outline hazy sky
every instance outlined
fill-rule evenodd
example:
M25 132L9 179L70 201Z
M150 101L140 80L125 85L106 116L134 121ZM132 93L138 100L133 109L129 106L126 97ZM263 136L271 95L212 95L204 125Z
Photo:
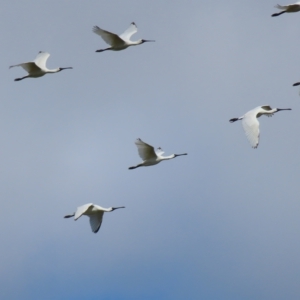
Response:
M24 1L2 0L0 10L1 45L0 70L1 94L0 111L1 148L0 152L1 238L0 299L110 299L114 300L135 299L221 299L300 299L300 249L299 118L300 106L299 89L291 85L300 79L300 13L282 15L271 19L276 1L146 1L142 0L76 1ZM229 124L228 119L241 116L250 109L264 104L293 110L276 114L273 118L260 117L261 140L258 149L252 149L245 136L240 122ZM156 43L148 43L119 52L94 53L107 45L92 30L93 25L120 34L134 21L140 30L131 39L155 39ZM51 53L47 66L51 68L71 66L75 69L14 83L14 78L25 76L26 72L21 68L7 69L11 65L33 60L40 50ZM151 167L127 170L141 161L134 142L137 137L156 147L161 146L167 155L187 151L188 155ZM123 205L127 208L105 214L101 230L96 234L92 234L87 216L75 221L62 217L75 211L76 207L90 202L106 207Z

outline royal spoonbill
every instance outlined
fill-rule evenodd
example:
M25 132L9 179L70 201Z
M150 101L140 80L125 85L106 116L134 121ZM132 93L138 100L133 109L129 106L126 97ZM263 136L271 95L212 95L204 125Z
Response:
M273 109L268 105L263 105L265 106L260 106L253 109L249 111L244 115L241 117L237 118L233 118L228 121L232 123L239 120L242 120L242 124L246 135L250 143L253 148L257 148L259 143L259 138L260 134L259 129L259 123L257 119L258 118L262 115L266 115L266 116L270 117L275 113L284 110L291 110L290 108L284 109L275 108Z
M138 148L138 152L140 156L143 160L143 162L135 166L129 167L129 169L134 169L143 166L150 166L155 165L159 163L164 160L167 160L172 159L179 156L186 155L187 155L187 153L179 154L173 154L169 156L162 156L163 152L164 153L160 147L155 151L153 146L143 142L142 140L138 138L135 142Z
M133 46L142 44L146 42L156 42L153 40L146 40L142 39L135 41L131 41L130 38L133 34L137 32L137 27L136 25L133 21L125 32L118 36L119 35L104 30L95 25L93 28L93 32L101 36L104 41L111 46L111 47L104 49L96 50L96 52L102 52L108 50L112 50L117 51L125 49L130 46Z
M46 52L40 51L36 57L34 61L10 66L9 68L20 66L26 71L28 72L28 75L20 78L16 78L15 81L19 81L26 78L36 78L41 77L48 73L56 73L66 69L72 69L72 67L59 68L53 69L51 70L46 67L46 62L50 55L50 54Z
M283 6L277 4L277 5L274 7L279 9L282 10L281 12L272 14L271 16L273 17L278 16L284 13L289 13L296 12L300 11L300 1L297 2L289 5Z
M116 207L104 208L100 206L90 203L84 205L77 208L76 212L70 215L67 215L63 218L69 218L74 216L75 221L83 215L89 216L90 220L90 225L93 232L96 233L99 231L102 221L104 212L110 212L120 208L126 208L124 207Z

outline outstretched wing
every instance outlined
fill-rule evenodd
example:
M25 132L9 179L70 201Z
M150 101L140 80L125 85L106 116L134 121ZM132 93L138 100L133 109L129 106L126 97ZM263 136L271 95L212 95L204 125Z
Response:
M86 204L77 208L74 218L74 220L76 220L80 217L92 206L94 205L91 203L88 204Z
M123 40L117 35L113 33L106 31L102 29L97 26L94 26L93 28L93 32L101 36L104 41L111 46L125 45L124 44L124 40Z
M46 62L50 55L50 54L46 52L40 51L36 57L34 61L35 64L42 69L46 69Z
M130 41L130 37L137 32L137 27L135 23L133 22L132 22L129 27L125 32L120 35L120 38L126 41Z
M33 73L41 71L40 70L40 68L34 63L36 62L26 62L28 63L23 63L15 65L10 66L9 68L20 66L21 67L26 71L29 73Z
M96 213L98 214L94 214L89 216L90 218L90 225L93 232L96 233L98 232L101 226L104 212L100 212L102 211L98 212Z
M260 136L259 129L259 123L256 117L257 116L249 115L251 116L246 116L242 121L242 125L248 140L253 148L257 148L259 143L259 134Z
M143 160L153 159L157 157L157 156L154 150L154 149L155 148L148 144L143 142L142 140L138 138L135 143L138 148L138 152L140 156Z

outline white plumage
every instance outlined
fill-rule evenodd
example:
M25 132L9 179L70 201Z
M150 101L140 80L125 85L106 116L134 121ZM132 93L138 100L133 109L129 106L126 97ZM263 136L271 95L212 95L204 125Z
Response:
M129 169L134 169L143 166L150 166L155 165L161 162L161 161L166 160L172 159L178 156L187 155L187 153L181 154L173 154L169 156L162 156L163 152L164 153L160 147L155 151L153 146L150 145L144 142L140 139L138 138L135 142L136 145L138 149L139 156L142 158L143 162L135 166L129 167Z
M155 42L152 40L147 40L141 39L137 41L132 41L131 42L130 37L137 32L137 27L136 25L133 21L125 32L120 35L118 35L102 29L97 26L93 26L93 32L101 36L104 41L111 46L111 47L104 49L96 50L96 52L102 52L108 50L112 50L117 51L125 49L130 46L139 45L145 42Z
M63 218L69 218L74 216L75 221L83 215L85 215L89 217L90 221L90 225L93 232L96 233L98 232L101 226L104 212L110 212L117 209L122 208L126 208L124 207L116 207L104 208L100 206L90 203L88 203L77 208L76 212L70 215L67 215Z
M260 106L253 109L249 111L244 115L243 116L238 118L234 118L229 120L231 123L240 120L242 120L242 125L245 132L246 136L250 143L253 148L257 148L259 144L259 139L260 135L258 118L262 115L266 115L269 117L273 115L275 113L279 111L286 110L291 110L290 108L284 109L275 108L273 109L268 105L263 105L265 106Z
M26 78L37 78L43 76L48 73L56 73L61 71L65 69L72 69L72 67L59 68L53 69L52 70L47 68L46 66L46 62L50 55L49 53L40 51L36 57L34 61L19 64L10 66L9 68L20 66L21 67L26 71L28 72L28 75L20 78L16 78L15 81L19 81Z

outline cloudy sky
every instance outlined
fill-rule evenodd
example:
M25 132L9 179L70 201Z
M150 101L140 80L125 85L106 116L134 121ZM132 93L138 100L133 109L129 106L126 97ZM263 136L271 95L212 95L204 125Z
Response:
M300 251L299 116L300 106L299 89L291 85L300 79L300 13L282 15L276 18L269 17L277 11L274 1L158 1L133 0L77 1L21 1L3 0L0 9L1 46L0 69L1 92L0 109L0 192L1 197L0 298L5 299L214 299L298 299L300 292ZM264 104L293 110L276 114L273 118L260 117L261 140L258 149L252 149L245 136L240 122L229 124L228 119L241 116L250 109ZM156 43L148 43L119 52L94 53L96 49L106 48L105 42L91 30L94 25L120 34L134 21L140 29L133 39L155 39ZM134 142L137 137L156 147L161 146L167 155L187 151L188 155L155 166L128 171L128 167L141 161ZM25 76L26 72L21 68L7 69L10 65L32 61L40 50L51 53L47 66L51 68L71 66L75 69L14 83L15 78ZM91 232L87 216L75 221L62 217L75 211L76 207L91 202L105 207L125 205L125 209L105 214L101 230L96 234Z

